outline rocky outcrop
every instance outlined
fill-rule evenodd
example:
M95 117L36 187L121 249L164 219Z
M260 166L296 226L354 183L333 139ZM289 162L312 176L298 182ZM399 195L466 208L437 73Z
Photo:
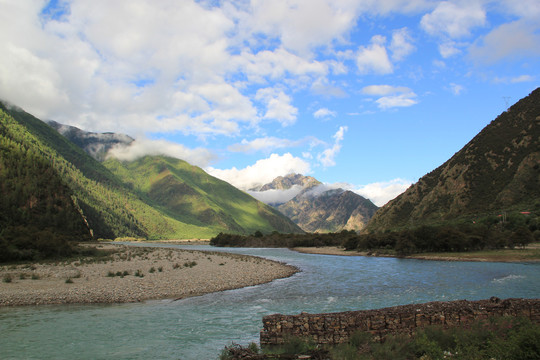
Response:
M291 336L313 339L317 344L338 344L347 342L352 334L357 331L364 331L372 333L377 341L390 334L414 334L417 330L430 325L440 325L446 328L455 326L468 324L477 319L485 319L495 316L506 316L525 317L536 323L540 323L540 299L509 299L503 300L493 297L489 300L471 301L464 300L448 302L433 302L392 307L374 310L368 310L320 314L314 314L302 313L298 315L286 315L276 314L263 317L263 329L260 334L260 345L278 345L283 344L285 339Z

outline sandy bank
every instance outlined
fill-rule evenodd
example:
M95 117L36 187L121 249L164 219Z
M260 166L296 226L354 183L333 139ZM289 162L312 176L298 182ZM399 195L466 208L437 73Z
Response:
M515 249L473 252L467 253L433 253L417 254L409 256L399 257L401 258L426 260L449 261L466 261L489 262L536 262L540 261L540 253L538 244L531 244L525 249ZM292 250L304 253L324 255L355 256L398 257L388 254L380 254L368 252L352 251L347 251L341 247L298 247L290 249Z
M134 302L152 299L176 299L270 282L275 279L291 276L298 270L291 266L256 257L223 253L159 248L133 247L122 245L105 244L96 246L106 249L117 248L119 251L98 262L82 259L67 263L47 263L0 266L0 306L13 305L55 304L72 303L115 303Z

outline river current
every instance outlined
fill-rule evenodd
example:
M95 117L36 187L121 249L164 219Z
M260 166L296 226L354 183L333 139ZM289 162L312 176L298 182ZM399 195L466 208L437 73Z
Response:
M201 250L224 251L265 257L297 266L302 271L289 278L280 279L267 284L200 296L177 301L163 300L132 304L39 306L0 308L0 359L216 359L223 347L232 343L247 344L252 341L258 342L263 316L274 313L297 314L303 311L312 313L370 309L413 303L466 299L475 300L496 296L500 298L518 297L540 298L540 263L449 262L369 257L349 257L303 254L284 249L222 249L205 246L165 246Z

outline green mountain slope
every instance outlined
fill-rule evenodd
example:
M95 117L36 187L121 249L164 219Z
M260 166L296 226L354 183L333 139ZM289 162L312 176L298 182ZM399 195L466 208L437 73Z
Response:
M273 209L259 202L228 184L210 176L199 169L179 160L159 157L149 157L127 164L113 160L106 162L114 173L45 123L22 110L1 104L3 131L11 138L17 137L18 144L39 155L40 161L51 169L39 170L45 174L54 173L65 187L66 193L73 205L76 217L85 223L85 230L97 238L133 237L155 239L188 238L209 238L223 231L237 233L249 233L257 230L264 231L297 232L302 231L288 219ZM10 172L11 180L27 191L28 183L22 176L30 178L34 175L24 175L21 171L17 173ZM5 164L23 163L14 152L6 153ZM4 193L11 198L15 196L10 186L3 185ZM13 216L6 213L6 221L12 221ZM48 187L42 187L42 192L50 191ZM104 138L94 134L99 142ZM23 164L34 162L26 159ZM92 138L86 143L91 146ZM54 229L55 223L49 222Z
M441 166L424 176L404 193L378 210L367 226L368 231L380 231L466 219L469 223L476 218L500 213L540 210L540 87L498 117L487 126L462 149Z
M48 161L71 191L73 200L76 206L82 213L92 231L94 237L112 238L130 236L135 237L166 238L186 233L190 233L198 228L177 221L166 216L157 210L146 204L124 185L105 167L40 120L19 109L7 108L2 104L0 109L12 123L7 128L11 130L16 123L24 135L22 142L37 149L41 156Z
M257 231L268 232L277 231L289 233L302 232L294 223L274 209L260 202L229 184L209 175L201 169L182 160L161 156L147 156L131 162L122 162L116 159L109 159L103 164L149 203L176 220L207 228L212 236L220 232L248 234Z

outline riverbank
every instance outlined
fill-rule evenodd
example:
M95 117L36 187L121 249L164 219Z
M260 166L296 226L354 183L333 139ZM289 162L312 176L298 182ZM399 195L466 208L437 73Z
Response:
M88 245L110 252L107 256L95 259L87 258L64 262L56 262L0 266L0 306L82 303L117 303L136 302L153 299L180 299L215 292L251 286L290 276L299 271L294 267L273 261L256 257L223 253L162 248L136 247L109 243Z
M400 256L400 258L428 260L451 261L469 261L492 262L536 262L540 261L540 244L536 243L528 246L524 249L513 249L491 250L468 252L440 253L421 253L408 256ZM341 247L297 247L290 250L292 250L304 253L324 255L353 256L367 256L390 257L398 257L395 255L375 252L357 251L348 251Z

